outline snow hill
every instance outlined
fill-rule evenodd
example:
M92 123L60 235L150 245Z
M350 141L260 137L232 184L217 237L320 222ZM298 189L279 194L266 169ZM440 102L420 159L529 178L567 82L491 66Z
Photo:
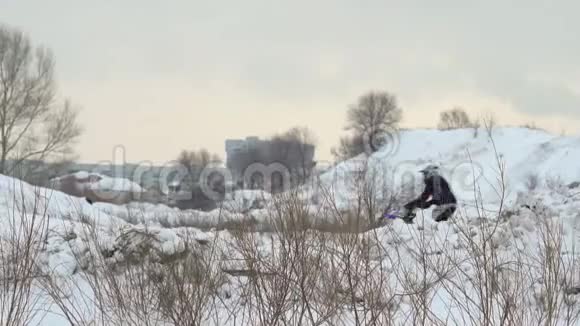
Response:
M363 166L367 165L367 178L380 179L379 186L384 185L390 188L401 189L410 183L415 184L415 192L421 191L421 177L418 171L430 162L441 165L442 173L449 181L460 202L470 204L474 199L474 179L485 202L490 203L498 202L499 166L497 158L505 164L505 178L507 201L513 203L517 198L518 193L528 191L530 179L534 177L541 183L538 187L551 183L569 184L580 180L580 137L557 136L541 130L522 128L494 128L491 139L486 131L480 128L476 135L473 129L464 129L444 131L429 129L423 129L402 131L391 143L369 157L363 155L341 163L321 176L323 183L333 189L336 196L346 205L350 202L352 193L349 189L352 178Z
M363 155L338 164L319 177L320 184L333 194L338 208L347 209L355 196L352 186L352 180L363 165L368 164L367 178L380 179L379 188L383 185L392 188L403 189L408 182L418 184L414 192L421 191L421 178L417 171L430 162L440 163L443 170L467 215L471 215L474 199L473 175L481 191L482 199L489 209L498 202L498 165L495 152L505 163L506 171L505 176L508 194L507 206L516 205L528 192L529 175L538 175L537 192L544 195L554 193L553 189L560 188L580 180L580 137L568 137L556 136L543 131L524 128L496 128L493 132L493 142L483 129L475 137L472 129L444 131L425 129L402 131L394 145L390 144L367 158ZM248 216L259 222L267 218L268 202L272 200L269 194L257 191L235 191L225 203L223 208L208 212L189 210L182 211L168 206L134 202L124 205L102 203L88 204L84 199L67 195L56 190L33 187L19 180L0 175L0 219L16 215L18 206L33 208L35 201L40 200L39 207L46 207L46 215L50 217L55 230L60 230L64 225L90 223L100 226L111 237L116 237L122 228L141 226L162 229L174 229L182 227L200 227L210 229L225 221L235 221ZM303 188L303 197L311 201L309 205L314 213L323 203L312 199L321 192L315 185L308 185ZM126 180L107 179L106 184L127 184ZM257 200L261 200L261 205L252 205ZM136 185L131 185L131 189L141 189Z
M401 132L397 139L369 157L363 155L341 163L319 176L319 182L335 196L337 207L346 210L354 198L352 182L364 165L366 179L380 181L378 185L403 190L408 183L420 184L419 169L431 162L439 163L460 201L461 217L475 220L474 199L474 178L479 188L484 204L493 210L498 201L498 164L496 154L505 165L505 177L508 193L506 208L512 217L501 224L496 236L501 247L508 254L517 241L535 243L539 240L538 222L530 207L543 207L546 216L563 227L567 249L580 244L575 232L580 218L580 189L570 184L580 181L580 138L556 136L543 131L520 128L495 128L492 139L481 129L476 136L472 129L446 131L432 130L411 130ZM35 213L50 218L46 249L39 263L43 269L65 275L72 275L90 267L91 248L88 234L83 231L87 225L96 226L100 251L138 247L144 242L152 242L155 251L168 255L184 251L183 231L202 242L215 237L230 238L228 231L209 230L219 221L240 219L249 215L259 221L266 218L270 195L254 191L241 191L233 195L223 209L210 212L182 211L162 205L135 203L120 205L100 203L90 205L84 199L70 196L55 190L34 187L16 179L0 175L0 225L11 225L28 222ZM436 253L440 246L463 253L464 247L453 223L434 223L427 212L417 219L417 227L410 227L398 221L378 231L380 241L387 246L416 239L419 228ZM314 212L318 208L320 188L313 184L302 187L304 198L312 200L309 204ZM67 324L58 317L57 306L52 308L57 310L44 321L45 325ZM260 234L266 253L272 240L272 235ZM10 240L9 228L1 228L0 241ZM446 295L443 291L433 303L445 306ZM233 250L220 241L226 258ZM537 185L530 187L530 176L537 176ZM261 205L251 205L257 199L264 201ZM77 258L81 252L87 260ZM110 186L118 183L114 180L109 180ZM116 254L110 259L123 259ZM141 236L146 231L150 236Z

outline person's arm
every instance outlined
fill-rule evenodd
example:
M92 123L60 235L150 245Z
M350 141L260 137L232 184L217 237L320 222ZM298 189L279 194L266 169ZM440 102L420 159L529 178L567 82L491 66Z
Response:
M428 208L432 205L432 201L430 200L429 200L433 193L433 182L426 182L426 185L424 190L422 194L416 199L403 206L407 209L411 210L415 208L419 208L424 209Z

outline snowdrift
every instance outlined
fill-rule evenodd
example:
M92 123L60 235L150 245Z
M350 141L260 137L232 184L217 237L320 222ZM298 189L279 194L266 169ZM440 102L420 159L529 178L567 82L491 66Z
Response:
M126 178L115 178L97 173L82 171L51 179L50 184L51 188L62 191L70 195L87 198L94 202L107 202L117 204L123 204L140 199L145 191L140 185Z
M366 169L367 179L375 179L379 187L383 186L393 189L402 190L411 184L415 193L422 190L422 179L418 171L430 162L441 165L442 173L449 181L461 204L469 204L473 202L475 193L481 193L483 200L490 204L498 202L498 182L500 162L505 165L505 175L507 201L513 204L519 192L528 191L530 180L535 177L544 187L546 183L558 183L569 184L580 180L580 137L556 136L541 130L522 128L495 128L490 137L486 130L481 129L476 132L472 129L464 129L444 131L431 129L403 130L391 143L369 157L364 154L339 164L319 177L323 184L331 189L336 198L346 207L352 200L352 181L359 171ZM474 184L479 188L474 191Z
M318 181L335 196L337 208L348 208L354 197L352 183L363 169L366 180L377 180L377 185L403 190L407 184L419 184L414 190L421 191L419 169L430 162L438 162L460 201L461 207L455 220L447 223L432 222L429 209L418 215L415 225L409 226L396 219L384 227L361 234L373 261L388 266L389 286L398 294L406 289L393 276L403 268L413 274L421 270L415 257L426 245L429 257L439 257L444 252L469 262L469 246L483 240L488 227L493 227L491 243L503 262L515 261L524 253L540 258L544 252L538 246L545 238L546 225L554 225L561 233L563 243L558 253L567 260L579 259L572 249L579 245L580 239L576 232L580 226L580 188L576 182L580 180L580 138L555 136L542 131L519 128L496 128L491 138L481 129L476 136L473 130L413 130L401 132L397 141L369 157L361 156L339 164L321 175ZM220 221L236 221L250 216L258 221L266 219L272 198L269 194L255 191L241 191L231 195L222 208L211 212L183 211L166 206L134 202L124 205L105 203L90 204L83 198L74 197L56 190L34 187L19 180L0 175L0 223L6 226L0 232L0 241L9 241L11 230L29 222L31 216L40 215L49 222L45 248L37 263L42 272L74 277L92 268L94 254L105 254L108 263L121 264L142 252L152 253L158 257L178 257L191 246L184 237L192 237L201 244L217 249L220 259L219 266L246 266L230 231L212 229ZM459 307L449 308L453 293L445 288L433 289L430 305L435 315L443 321L452 313L456 319L464 313ZM270 232L257 232L251 236L259 248L261 259L268 259L277 248L276 235ZM319 197L320 189L314 184L302 187L302 195L312 212L319 212L323 205ZM501 216L497 215L498 193L498 167L505 163L505 178L508 194ZM221 299L226 304L240 295L235 288L243 282L237 276L226 276L220 293L228 293ZM530 270L530 285L539 299L549 294L542 286L541 273ZM468 264L457 266L458 282L470 283L477 270ZM399 266L384 258L384 254L402 247ZM54 312L43 322L47 325L63 324L57 307L53 307ZM405 297L398 309L403 312L412 308ZM532 297L524 297L526 304L535 305L542 300ZM568 290L580 289L580 284L566 284L562 288ZM348 313L340 321L346 326L350 317ZM481 194L477 208L475 192ZM195 228L201 224L206 226L206 231ZM535 183L530 183L531 176L537 176ZM476 297L470 290L464 294ZM486 222L485 214L493 222ZM332 275L338 280L342 275ZM404 320L394 315L400 323ZM109 188L116 189L113 182Z

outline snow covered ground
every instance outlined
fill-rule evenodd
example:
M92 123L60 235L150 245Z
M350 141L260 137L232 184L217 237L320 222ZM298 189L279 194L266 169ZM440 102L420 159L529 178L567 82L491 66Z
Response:
M515 289L504 284L493 285L515 295L526 293L522 298L513 298L514 311L532 306L536 312L545 309L547 298L561 298L560 313L577 299L561 292L572 290L580 281L569 268L556 275L540 270L549 250L542 246L549 229L562 237L555 249L561 262L577 262L575 248L580 238L576 233L580 222L580 189L567 186L580 179L580 138L555 136L542 131L519 128L495 128L492 141L483 129L475 138L473 130L413 130L402 132L395 146L389 145L367 158L362 156L339 164L320 176L320 183L304 187L302 195L309 213L316 218L322 216L320 209L329 205L324 194L330 194L337 212L351 208L357 196L353 180L364 165L365 179L379 181L376 185L403 192L407 184L421 183L416 171L430 162L440 163L461 203L455 222L434 223L428 209L418 216L416 224L410 226L395 220L380 228L356 236L352 245L370 252L366 260L344 263L341 244L350 238L336 236L322 241L319 235L307 233L309 259L315 259L317 251L325 253L302 268L312 268L312 291L322 285L338 296L352 286L344 266L351 264L364 278L358 280L351 297L323 324L355 325L357 309L380 314L383 325L390 318L394 325L416 323L423 317L423 324L467 324L466 310L478 310L487 301L478 299L476 284L481 271L489 268L479 257L493 258L493 270L502 270L494 280L522 286ZM6 244L20 224L28 225L35 215L49 218L43 249L35 261L43 275L56 275L67 280L76 280L84 292L90 293L92 289L83 275L103 268L115 270L143 253L156 263L174 259L197 248L215 248L216 265L222 269L245 270L249 265L243 245L251 243L264 261L272 263L257 266L274 269L272 275L288 272L286 279L301 272L293 268L300 261L283 261L283 244L275 233L263 232L251 234L251 241L227 230L214 229L223 221L235 221L250 217L264 223L275 209L270 194L243 191L233 195L222 208L211 212L182 211L162 205L131 203L123 206L101 203L91 205L81 198L72 197L53 190L37 188L8 177L0 176L0 225L11 226L0 229L0 239ZM253 278L223 275L217 293L222 303L210 315L222 325L248 325L253 303L243 290ZM67 325L62 308L52 304L41 325ZM500 202L497 155L505 165L506 201ZM435 282L448 273L464 285L465 292L451 282ZM367 301L379 302L387 297L393 305L370 309ZM501 303L491 300L488 305L497 308L489 315L501 320ZM264 282L262 291L280 290L280 284ZM324 311L318 308L309 318L323 320ZM325 297L320 293L309 292L317 305ZM364 274L363 262L371 264L376 272ZM430 309L422 315L417 303L422 301ZM79 293L71 290L67 297L81 301ZM474 191L474 178L482 197L478 201ZM408 294L424 285L422 296ZM536 185L530 186L531 176L538 176ZM564 323L559 314L553 324ZM287 316L297 307L289 303L293 308L284 312ZM479 248L477 244L488 244L492 247ZM506 268L515 261L519 267ZM430 263L427 271L421 263ZM513 280L527 281L526 286ZM372 317L361 324L371 324ZM501 324L489 319L487 324ZM497 218L500 203L502 215ZM286 268L276 270L277 264ZM239 320L231 317L239 313ZM392 310L390 317L383 314ZM281 280L273 276L272 282Z
M380 180L379 186L385 184L388 188L401 189L410 183L416 183L415 191L420 191L421 177L418 171L429 163L435 163L441 166L442 173L450 182L454 192L460 201L468 204L474 201L473 185L477 184L486 203L498 202L497 181L499 170L496 153L505 165L505 178L507 189L507 201L512 204L517 197L518 192L527 191L527 184L531 176L537 176L543 183L550 182L570 183L580 180L580 137L568 137L558 136L539 130L533 130L526 128L494 128L491 139L485 130L480 129L476 136L473 129L464 129L445 131L430 129L408 130L402 132L393 144L389 144L367 159L364 155L341 164L321 176L322 183L333 189L340 202L348 206L352 201L351 183L352 177L366 165L368 170L367 175Z
M94 191L111 192L127 192L138 193L144 191L140 185L126 178L110 177L102 174L84 171L80 171L70 175L66 175L52 179L51 182L54 186L54 188L58 188L63 179L70 177L74 178L78 182L89 189Z

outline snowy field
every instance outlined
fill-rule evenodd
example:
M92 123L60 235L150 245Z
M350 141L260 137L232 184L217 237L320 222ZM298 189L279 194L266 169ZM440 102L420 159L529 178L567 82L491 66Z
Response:
M483 129L476 136L472 129L448 131L416 130L402 132L396 142L367 158L362 156L335 166L298 191L274 197L262 192L237 192L221 208L211 212L181 211L161 205L134 203L121 206L101 203L90 205L84 199L37 187L0 175L0 243L1 263L0 324L20 325L484 325L574 325L578 323L580 283L579 259L576 249L580 219L580 188L572 183L580 181L580 138L555 136L542 131L518 128L495 128L492 140ZM430 210L420 212L414 225L391 220L378 228L367 228L369 218L375 218L389 202L394 210L408 197L422 190L418 170L430 162L439 163L459 200L460 208L452 222L433 223ZM326 225L315 230L303 227L319 223ZM257 198L262 204L250 209Z

